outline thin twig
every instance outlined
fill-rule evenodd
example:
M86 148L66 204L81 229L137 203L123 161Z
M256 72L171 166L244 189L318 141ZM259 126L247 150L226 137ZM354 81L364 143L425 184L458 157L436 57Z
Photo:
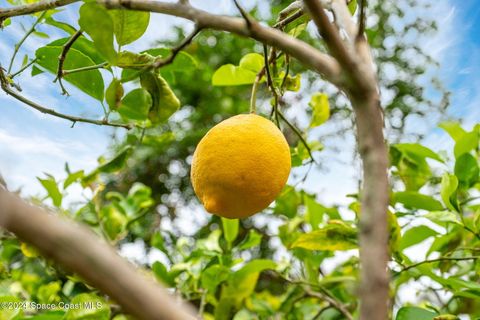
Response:
M160 59L156 60L153 64L153 68L156 69L160 68L164 66L173 62L176 57L179 53L181 51L192 42L196 35L197 35L201 32L202 28L200 25L196 25L194 29L180 44L175 47L171 49L171 53L168 57L164 59Z
M248 29L250 30L253 24L253 22L249 15L248 14L239 4L237 0L234 0L235 5L241 14L245 21Z
M279 126L278 111L278 94L273 83L269 65L268 52L267 46L263 44L264 55L264 59L265 67L267 78L267 86L272 94L274 99L274 103L273 106L275 121L278 127Z
M39 24L44 17L46 13L46 11L44 11L37 19L31 27L14 47L14 52L11 58L7 72L9 75L11 72L11 70L16 56L20 48L29 36L31 34L35 31L35 27Z
M359 5L360 12L359 19L359 26L358 31L357 38L363 37L363 36L365 29L365 14L367 3L367 1L365 0L360 0Z
M16 99L33 108L45 114L48 114L71 121L73 125L78 122L88 123L96 125L110 126L115 127L121 127L127 129L131 129L131 125L127 124L115 123L110 122L106 119L102 120L97 120L84 118L63 114L51 109L42 106L34 102L23 96L11 89L7 78L4 73L4 69L0 67L0 82L2 90Z
M104 67L108 65L108 62L104 62L96 65L82 67L74 69L67 70L63 70L63 76L66 76L70 74L87 71L104 68Z
M434 259L426 260L416 263L412 264L401 269L399 272L400 273L419 266L425 264L438 262L445 261L456 261L473 260L480 259L480 256L471 256L469 257L441 257Z
M278 114L282 119L295 133L299 138L307 150L311 159L316 163L316 162L312 154L311 149L308 144L304 137L302 135L298 128L295 127L285 116L280 110L277 110Z
M339 311L345 318L349 320L353 320L353 317L344 304L343 304L330 296L330 295L323 293L313 291L308 288L305 288L305 291L309 296L317 298L321 300L327 301L331 306Z
M24 71L34 63L35 63L37 59L35 58L34 60L33 58L30 62L26 64L20 69L16 72L7 76L11 79L12 79Z
M153 63L147 65L130 76L122 80L122 82L128 82L138 77L145 72L154 69L158 69L167 65L173 63L176 57L179 53L181 51L192 42L196 35L200 33L203 27L201 25L197 24L191 34L190 34L178 45L171 49L171 53L168 57L164 58L160 57L155 59Z
M62 90L62 95L69 95L68 91L67 91L63 85L62 80L64 73L63 68L65 59L67 54L71 47L78 38L82 35L82 31L78 30L71 37L64 45L62 49L61 56L60 54L59 59L57 71L57 77L54 81L54 83L57 79Z
M252 88L250 100L250 113L256 114L256 100L258 88L260 82L263 75L262 72L259 72L256 77L254 82L252 86Z
M293 15L288 16L282 20L279 21L273 25L273 27L278 29L282 29L287 25L301 17L304 16L305 13L303 9L299 9L299 10L292 14Z

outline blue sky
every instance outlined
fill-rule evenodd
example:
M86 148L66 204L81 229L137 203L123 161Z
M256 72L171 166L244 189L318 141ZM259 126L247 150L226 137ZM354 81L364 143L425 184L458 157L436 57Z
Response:
M113 129L78 123L73 129L70 122L47 115L43 115L0 92L0 171L11 188L22 188L24 195L37 194L41 189L35 178L47 172L62 178L64 165L67 161L73 170L82 169L89 170L95 166L97 157L107 152ZM453 0L434 1L431 14L438 18L439 31L436 36L423 41L424 47L439 60L441 67L438 71L440 76L452 93L452 104L449 110L450 114L464 119L468 126L480 121L480 38L480 7L477 0L457 1ZM103 112L98 102L86 96L71 86L67 87L71 94L68 98L61 95L58 85L52 83L53 75L47 74L31 78L28 72L17 79L23 89L23 94L46 106L67 113L99 118ZM0 62L5 68L12 53L14 43L18 41L34 19L22 17L14 19L12 24L0 32ZM157 39L168 37L168 26L179 21L173 18L155 15L149 28L143 38L131 45L131 50L140 51ZM32 56L36 48L65 35L48 27L40 27L40 31L54 32L50 40L32 36L28 39L18 56L14 70L17 70L25 54ZM224 0L219 4L214 0L193 2L216 12L235 12L231 1ZM425 141L434 148L440 148L448 138L440 131L428 126L424 128L430 133ZM337 191L329 182L310 191L326 191L325 198L331 196L336 199L339 193L347 195L349 186L343 184L339 185ZM333 170L320 178L326 181L339 181L339 175L344 175L345 179L355 174L356 168ZM77 6L58 14L59 19L73 23ZM6 0L0 0L0 7L7 7Z

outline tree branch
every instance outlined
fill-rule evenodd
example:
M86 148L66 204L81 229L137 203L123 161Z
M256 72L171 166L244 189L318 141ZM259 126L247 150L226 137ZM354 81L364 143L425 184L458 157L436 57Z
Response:
M314 297L327 302L334 308L338 310L347 320L353 320L354 318L345 306L334 298L330 297L330 295L313 291L307 288L305 293L309 296Z
M189 319L195 319L194 312L191 307L181 303L172 297L151 279L147 278L135 270L133 266L117 255L113 248L101 241L88 229L83 226L61 218L25 203L16 196L0 188L0 226L14 233L21 239L34 245L45 256L53 259L77 274L121 304L123 308L137 318L146 320L159 319L184 320Z
M9 8L0 8L0 23L7 18L17 16L26 15L55 8L63 6L79 1L80 0L43 0L45 1L40 1L32 4L28 4L16 6Z
M57 76L56 81L57 79L62 90L62 95L69 95L68 92L63 85L62 80L62 79L64 75L63 68L65 59L67 54L71 47L78 38L82 35L82 31L78 30L71 37L64 45L62 49L61 55L59 57L59 61L57 71Z
M35 27L38 25L45 15L44 11L36 20L32 26L31 27L14 47L14 52L10 60L9 67L8 65L7 73L10 74L12 69L15 58L20 48L27 38L35 31Z
M203 27L197 26L195 26L194 30L179 44L175 47L171 49L171 53L167 58L161 59L156 60L153 64L153 68L157 69L162 67L173 62L176 57L180 51L181 51L192 42L196 35L201 32L202 28Z
M73 125L78 122L88 123L96 125L110 126L115 127L121 127L127 129L131 129L131 125L127 124L109 122L107 119L101 120L97 120L84 118L63 114L51 109L42 106L36 103L21 95L15 91L10 88L9 80L6 77L3 70L0 65L0 85L3 91L23 103L45 114L47 114L71 121Z
M426 260L416 263L410 265L402 268L399 272L403 272L419 266L425 264L438 262L445 261L458 261L471 260L475 260L480 259L480 256L471 256L467 257L441 257L434 259Z
M125 8L134 10L156 12L184 18L192 21L201 27L222 31L226 31L257 40L270 46L276 47L280 49L296 59L305 66L323 75L326 79L334 84L341 85L340 67L335 60L306 43L271 27L265 27L254 21L249 29L244 19L226 16L211 14L205 11L180 3L170 3L158 1L146 0L124 1L126 0L97 0L97 2L102 4L109 8L114 9Z

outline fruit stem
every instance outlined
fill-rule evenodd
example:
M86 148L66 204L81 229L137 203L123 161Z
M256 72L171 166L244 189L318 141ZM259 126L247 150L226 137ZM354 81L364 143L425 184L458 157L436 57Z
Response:
M262 75L260 72L256 77L254 82L252 88L250 103L250 113L256 114L256 100L258 88Z

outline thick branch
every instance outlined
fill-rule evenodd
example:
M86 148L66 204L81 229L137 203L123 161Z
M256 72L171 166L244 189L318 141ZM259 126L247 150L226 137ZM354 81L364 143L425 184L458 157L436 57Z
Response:
M29 205L25 203L16 196L0 188L0 226L14 233L23 240L36 246L43 255L54 260L74 272L121 304L123 308L137 318L147 320L158 319L181 320L195 319L193 310L167 294L165 290L135 270L133 266L117 255L115 251L105 243L101 241L87 228Z
M304 42L273 28L265 27L254 21L249 28L243 18L237 18L212 14L178 2L172 3L148 0L137 0L133 1L119 0L98 0L99 3L103 4L108 8L114 9L125 8L142 11L158 12L191 20L201 27L222 31L226 31L247 37L250 37L268 45L278 48L295 58L301 63L309 68L318 72L324 76L327 80L337 85L341 85L340 68L337 62L329 56L321 52Z
M80 0L50 0L48 1L41 1L31 4L21 5L9 8L0 8L0 21L10 17L17 16L25 15L47 10L52 9L70 4Z

